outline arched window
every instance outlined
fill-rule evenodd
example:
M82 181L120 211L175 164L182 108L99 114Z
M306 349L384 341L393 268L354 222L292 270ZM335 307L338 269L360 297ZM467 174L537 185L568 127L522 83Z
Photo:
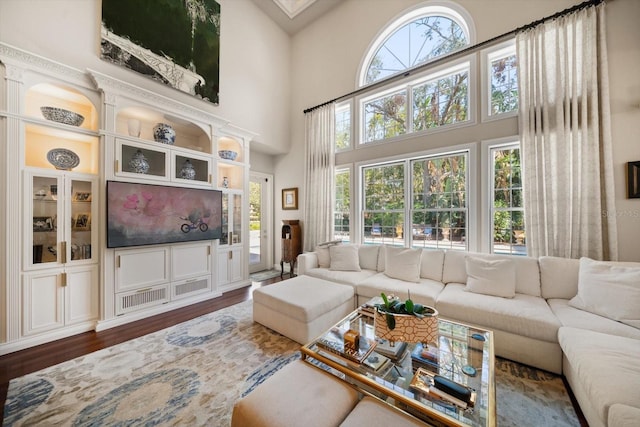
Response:
M431 2L407 13L395 20L383 30L373 43L364 59L359 79L359 86L364 86L411 68L470 45L475 37L471 19L465 11L454 3L442 2Z

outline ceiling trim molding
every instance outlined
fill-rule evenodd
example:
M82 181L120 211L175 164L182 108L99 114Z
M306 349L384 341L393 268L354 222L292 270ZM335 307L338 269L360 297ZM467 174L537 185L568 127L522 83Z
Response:
M291 19L295 18L299 14L318 0L273 0L287 16Z

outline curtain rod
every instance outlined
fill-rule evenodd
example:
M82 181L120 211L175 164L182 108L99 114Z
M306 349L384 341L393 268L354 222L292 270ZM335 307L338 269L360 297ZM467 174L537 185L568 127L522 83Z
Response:
M415 66L404 71L363 87L357 89L351 92L304 110L304 114L332 103L343 100L386 84L403 79L423 70L434 66L442 62L448 61L460 56L463 56L486 46L494 44L518 33L538 26L548 21L553 20L585 8L603 3L606 0L587 0L587 1L553 14L492 38L441 57L429 62Z

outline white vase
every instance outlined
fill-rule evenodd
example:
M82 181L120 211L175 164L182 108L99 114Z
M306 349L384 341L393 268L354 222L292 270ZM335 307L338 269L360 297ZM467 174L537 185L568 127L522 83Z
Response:
M137 119L129 119L128 122L128 134L131 136L138 137L140 136L141 128L141 122Z

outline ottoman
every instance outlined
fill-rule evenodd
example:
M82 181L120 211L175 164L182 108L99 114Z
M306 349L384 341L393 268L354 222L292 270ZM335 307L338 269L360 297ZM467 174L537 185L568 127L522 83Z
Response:
M231 427L271 427L294 426L317 427L336 427L343 421L358 401L358 392L345 382L330 374L301 360L297 360L290 363L267 379L250 393L235 403L232 414Z
M354 288L348 285L342 285L317 278L304 275L253 290L253 320L301 344L308 343L355 309Z

